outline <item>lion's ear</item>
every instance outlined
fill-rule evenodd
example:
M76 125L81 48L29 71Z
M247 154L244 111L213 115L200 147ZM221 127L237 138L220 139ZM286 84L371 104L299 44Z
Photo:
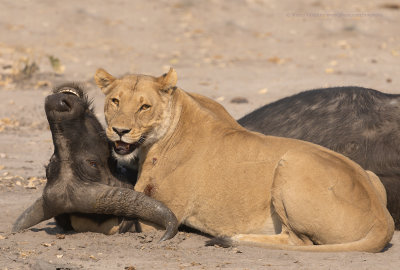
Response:
M106 88L117 78L114 77L103 69L101 68L99 68L96 72L94 78L97 85L102 91L105 94L107 94Z
M157 78L158 82L162 85L161 89L165 91L171 89L175 87L177 82L177 74L175 70L171 67L168 73L164 74L161 76Z

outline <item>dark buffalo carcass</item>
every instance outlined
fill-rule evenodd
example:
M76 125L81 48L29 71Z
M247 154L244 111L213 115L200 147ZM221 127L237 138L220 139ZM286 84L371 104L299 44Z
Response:
M387 207L395 221L396 229L400 230L400 145L398 141L400 134L400 95L386 94L375 90L358 87L333 87L335 88L317 89L303 92L277 101L257 109L238 120L241 125L251 130L270 135L294 138L312 142L326 147L343 154L360 164L363 168L375 172L379 177L387 190Z
M116 164L112 157L109 145L102 126L94 115L91 103L81 88L73 84L68 84L56 88L53 94L47 97L45 103L45 109L52 135L54 147L54 152L46 169L47 182L42 195L35 203L22 213L13 226L14 232L28 228L50 218L55 217L57 223L65 229L73 228L79 231L97 231L110 234L115 232L115 229L128 230L132 224L132 219L138 218L158 225L167 229L161 240L172 238L176 234L178 225L175 215L162 203L133 190L134 183L116 177L118 173ZM124 217L129 219L123 223L119 217ZM136 176L131 180L136 181Z

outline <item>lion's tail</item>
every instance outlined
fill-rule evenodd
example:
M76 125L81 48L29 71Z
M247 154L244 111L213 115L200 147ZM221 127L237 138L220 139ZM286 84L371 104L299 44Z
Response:
M352 251L365 252L372 252L374 253L382 251L392 238L394 231L394 223L392 219L388 219L388 224L375 224L367 234L365 237L359 240L352 242L336 244L316 245L306 245L302 246L296 245L278 244L274 244L262 242L256 242L241 240L233 240L229 237L215 238L207 242L206 245L216 245L224 247L235 246L248 246L259 247L278 250L300 251L315 252L348 252Z

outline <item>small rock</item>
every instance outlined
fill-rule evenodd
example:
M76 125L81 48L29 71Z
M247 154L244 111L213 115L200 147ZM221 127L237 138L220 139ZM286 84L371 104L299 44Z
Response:
M236 97L230 100L232 101L229 102L239 104L248 103L248 100L246 98L242 97Z
M29 189L36 189L37 188L34 184L33 182L29 182L28 185L25 185L24 188ZM18 180L17 184L18 186L18 182L19 182Z
M265 94L269 91L268 90L267 88L263 88L263 89L258 90L258 94Z
M398 10L400 9L400 5L396 3L384 3L386 4L381 4L380 7L387 9Z
M337 66L338 62L335 60L333 60L329 62L329 65L332 66Z
M326 68L325 71L325 73L330 74L334 73L336 71L332 68Z
M272 63L277 64L279 65L284 63L286 60L276 56L272 57L267 60Z
M239 254L244 252L241 251L237 248L233 248L232 250L233 252Z
M36 89L46 87L48 87L52 84L48 81L37 81L36 85L33 87Z
M89 258L95 261L99 261L99 259L92 255L90 255Z
M56 234L56 238L59 239L65 239L65 234Z

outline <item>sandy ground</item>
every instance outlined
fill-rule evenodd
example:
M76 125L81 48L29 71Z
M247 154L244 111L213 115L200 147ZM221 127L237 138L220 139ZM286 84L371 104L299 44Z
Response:
M12 224L20 213L40 195L46 180L44 168L52 152L51 136L43 110L44 98L55 84L70 80L84 82L97 106L97 115L103 120L102 104L103 96L93 83L93 75L97 67L102 67L117 76L132 72L160 75L172 65L178 73L178 85L184 89L206 95L222 103L236 119L266 103L311 88L345 85L356 85L373 88L390 93L399 93L400 55L400 2L395 0L381 1L324 1L320 0L286 1L249 0L245 1L197 1L193 0L153 1L58 1L0 0L0 209L0 269L276 269L400 269L400 232L395 233L390 247L380 254L354 253L326 253L320 254L278 251L247 247L231 248L205 247L204 242L209 238L195 233L181 232L172 240L158 245L157 240L163 232L107 236L91 233L66 234L55 227L54 222L50 220L22 233L10 234Z

